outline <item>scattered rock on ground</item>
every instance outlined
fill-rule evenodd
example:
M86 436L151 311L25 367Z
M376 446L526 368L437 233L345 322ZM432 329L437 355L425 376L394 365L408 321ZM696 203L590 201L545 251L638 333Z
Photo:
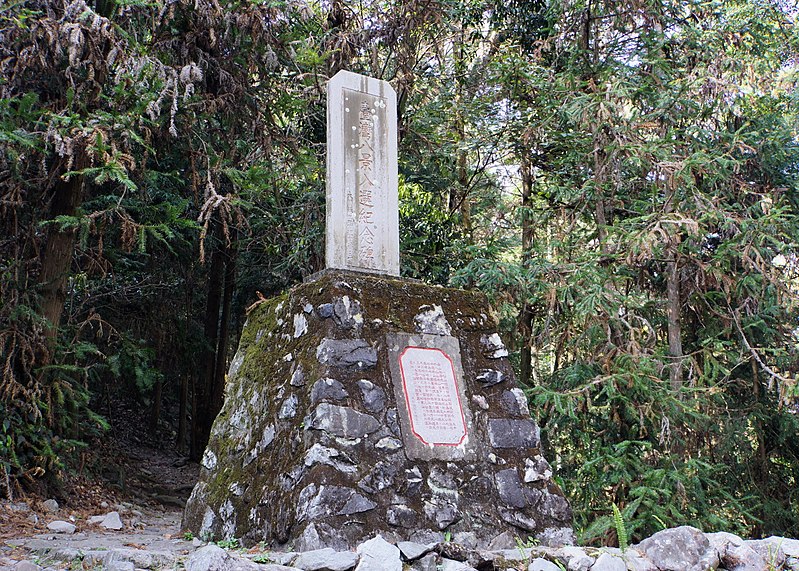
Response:
M77 528L74 524L64 521L60 520L56 520L51 522L46 527L53 532L57 533L68 534L73 534Z
M112 511L104 516L104 518L99 523L100 526L106 529L113 530L121 530L124 526L121 520L119 513L115 511Z

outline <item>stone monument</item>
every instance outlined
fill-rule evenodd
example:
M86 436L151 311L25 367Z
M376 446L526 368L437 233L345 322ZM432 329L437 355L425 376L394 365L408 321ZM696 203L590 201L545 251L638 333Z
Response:
M572 539L571 512L540 449L539 430L516 383L490 307L481 293L435 287L399 278L396 171L395 95L387 83L342 71L329 82L327 263L329 268L285 294L260 304L250 314L228 376L225 404L216 421L202 461L201 477L186 506L183 525L201 538L237 538L248 544L264 541L301 550L329 547L346 550L379 533L390 540L442 541L446 534L472 546L513 547L516 539L533 537L545 544L567 543Z
M342 70L330 80L327 87L327 122L326 267L380 273L399 277L399 254L396 93L389 83Z

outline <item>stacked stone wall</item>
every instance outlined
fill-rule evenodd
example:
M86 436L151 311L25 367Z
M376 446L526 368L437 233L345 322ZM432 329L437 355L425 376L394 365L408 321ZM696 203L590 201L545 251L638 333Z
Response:
M534 537L545 543L559 544L572 539L570 507L552 478L552 469L541 453L539 432L522 391L517 386L489 304L481 294L334 270L258 306L250 314L228 376L225 405L216 422L202 462L202 473L185 510L184 527L202 538L237 538L249 543L293 544L299 550L319 547L350 548L380 532L391 540L437 541L446 536L468 537L486 546L499 536L512 545L514 537ZM459 446L427 446L411 433L394 362L403 345L442 347L448 356L457 358L468 435Z

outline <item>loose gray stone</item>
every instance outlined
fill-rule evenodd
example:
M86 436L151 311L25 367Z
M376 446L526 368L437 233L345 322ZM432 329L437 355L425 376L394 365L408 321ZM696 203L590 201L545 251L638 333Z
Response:
M317 348L317 359L321 364L348 369L365 370L373 368L377 363L377 351L366 341L362 339L348 339L340 340L324 338Z
M488 432L491 445L496 448L535 448L539 447L540 442L538 426L530 419L519 420L509 419L495 418L488 421Z
M10 502L6 504L7 509L14 512L21 513L25 513L30 511L30 505L26 502Z
M48 529L56 533L71 534L75 533L76 526L68 522L59 520L51 521L47 526Z
M527 571L562 571L559 567L553 563L545 559L541 558L537 558L532 560L528 566Z
M478 374L476 380L486 386L490 386L501 383L505 377L501 371L490 369L485 370L481 370Z
M656 565L661 571L705 571L710 568L715 568L719 562L716 550L712 548L709 541L705 535L697 529L689 526L683 526L658 532L635 547Z
M326 403L322 403L317 406L306 426L312 429L321 430L338 437L349 438L361 438L375 431L380 427L380 423L373 417L350 408Z
M225 550L213 544L209 544L197 550L189 556L185 563L185 567L186 571L227 571L232 568L231 558Z
M283 552L273 551L268 553L268 557L271 563L280 566L291 566L294 560L297 558L298 554L297 552Z
M38 565L30 561L25 560L23 561L19 561L13 568L14 571L40 571L42 568Z
M488 551L495 551L508 549L512 549L516 545L515 536L508 531L505 531L495 537L488 543L487 548Z
M117 531L123 529L124 526L121 520L119 513L115 511L112 511L105 515L103 519L99 524L103 528Z
M474 532L468 531L462 531L454 534L453 541L458 544L461 545L467 549L473 550L477 549L478 544L478 540L477 536Z
M553 547L560 547L570 545L574 545L576 541L573 529L569 527L549 527L536 535L536 539L542 546Z
M475 569L466 563L449 559L443 558L440 565L440 571L476 571Z
M567 560L567 569L570 571L588 571L594 563L594 558L589 556L581 547L569 546L561 549L561 555Z
M376 537L357 546L356 552L360 555L360 560L355 571L402 571L402 563L400 557L400 551L395 545L388 543L382 536L378 535Z
M134 571L135 569L134 563L129 561L112 561L103 565L103 569L107 571Z
M431 551L435 545L426 545L414 542L407 541L397 542L397 546L402 554L403 558L407 561L413 561L420 558Z
M60 508L58 503L55 499L48 499L43 502L42 505L43 510L48 513L56 513Z
M357 564L358 558L358 554L351 552L339 552L329 548L311 551L301 553L294 561L292 565L306 571L346 571L353 568Z
M777 548L781 549L786 556L799 559L799 539L791 539L774 536L757 541L753 541L750 543L761 544L766 549L773 550ZM754 548L760 552L760 549Z
M415 571L437 571L437 555L434 553L429 553L420 559L416 561L412 564L411 569Z
M333 304L329 303L321 304L317 307L317 313L321 318L325 319L331 317L333 314Z
M359 380L357 384L362 393L364 407L369 411L375 413L383 411L386 405L386 395L384 390L368 380Z
M750 546L745 544L744 540L734 534L723 532L705 534L713 549L718 553L721 565L728 571L761 571L767 568L766 560ZM781 556L783 563L785 558L783 553L778 550L773 554L775 560Z
M591 571L627 571L627 566L624 560L609 553L602 553L597 559L591 569Z
M314 405L322 401L327 401L331 400L336 401L341 400L347 397L348 393L341 382L337 380L328 378L324 378L316 381L311 390L311 404Z

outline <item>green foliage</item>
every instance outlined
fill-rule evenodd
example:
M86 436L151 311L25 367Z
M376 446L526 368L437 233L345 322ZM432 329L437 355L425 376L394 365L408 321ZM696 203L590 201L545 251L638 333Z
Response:
M41 473L55 473L108 425L91 410L102 394L122 394L157 411L157 397L174 407L185 382L204 403L197 356L228 357L246 308L259 292L268 297L324 267L324 79L345 68L392 80L398 94L402 274L433 283L479 288L490 297L543 431L544 443L586 543L625 543L679 523L743 533L799 535L798 450L797 238L799 230L796 15L777 2L683 3L444 2L420 11L411 3L367 3L341 10L337 3L229 2L162 3L136 0L78 10L27 0L0 7L2 82L0 86L0 346L3 357L1 462L10 488L34 485ZM211 312L215 296L227 297L230 311ZM57 243L58 265L41 254Z
M613 515L613 520L618 542L618 547L624 552L628 547L628 536L623 516L617 505L612 503Z
M222 540L216 542L216 545L224 549L236 549L240 548L240 544L238 539L234 538L230 538Z

